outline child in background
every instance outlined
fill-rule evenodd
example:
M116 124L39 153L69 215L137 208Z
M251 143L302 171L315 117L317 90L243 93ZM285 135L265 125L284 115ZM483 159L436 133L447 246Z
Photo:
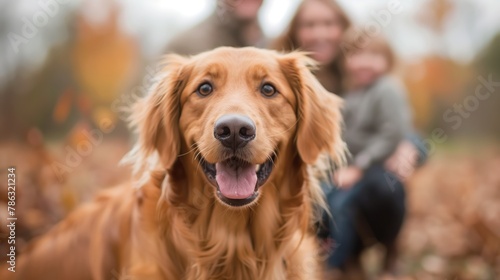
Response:
M327 198L333 218L330 229L336 247L328 260L331 276L337 275L342 279L342 274L348 264L358 264L360 252L374 240L379 242L387 248L386 266L388 270L395 252L395 242L405 217L405 193L402 183L392 174L385 169L383 164L393 153L398 145L402 142L407 131L411 127L409 110L404 89L400 83L390 75L394 65L394 57L391 49L386 40L380 36L366 36L348 32L343 47L346 56L347 92L342 95L345 100L343 115L345 124L344 138L352 156L345 167L341 168L335 172L333 180L335 187Z

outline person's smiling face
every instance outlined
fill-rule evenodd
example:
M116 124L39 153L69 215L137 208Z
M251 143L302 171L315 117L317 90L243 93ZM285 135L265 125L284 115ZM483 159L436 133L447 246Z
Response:
M348 55L346 61L346 69L347 71L353 86L357 88L365 87L370 85L378 79L382 75L386 74L390 69L390 62L388 56L376 45L378 44L372 42L372 43L361 49L355 51Z
M252 21L256 19L259 11L263 3L263 0L220 0L223 4L227 6L227 8L231 10L231 12L238 20L245 21Z
M323 65L331 63L339 54L341 39L344 32L344 28L341 20L341 16L334 10L330 7L319 1L308 1L303 7L299 14L298 23L297 38L300 48L311 53L311 57Z

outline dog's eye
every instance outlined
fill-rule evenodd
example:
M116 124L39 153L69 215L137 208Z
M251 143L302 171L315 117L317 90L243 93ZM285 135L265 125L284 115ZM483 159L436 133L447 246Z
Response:
M277 92L276 88L273 85L269 84L263 84L260 90L263 95L267 97L270 97L274 96Z
M202 96L207 96L209 95L213 92L213 88L211 84L209 83L204 83L200 85L197 90L197 93Z

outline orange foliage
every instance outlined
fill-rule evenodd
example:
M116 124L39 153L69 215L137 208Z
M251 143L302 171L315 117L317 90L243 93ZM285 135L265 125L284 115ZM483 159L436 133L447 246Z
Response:
M119 29L118 22L118 12L115 5L110 4L102 8L110 8L110 16L101 24L94 24L89 22L85 17L81 16L77 17L77 22L75 44L72 55L73 59L73 65L75 76L83 92L87 93L95 105L105 105L109 106L121 91L127 86L127 82L131 79L139 59L139 53L137 44L134 39L124 33Z
M432 120L440 117L434 109L434 104L438 99L450 104L458 99L461 95L464 89L471 79L472 74L470 69L465 65L459 64L449 59L438 57L427 57L416 63L407 66L403 74L405 82L409 92L410 101L413 106L416 126L420 128L424 128L430 124Z

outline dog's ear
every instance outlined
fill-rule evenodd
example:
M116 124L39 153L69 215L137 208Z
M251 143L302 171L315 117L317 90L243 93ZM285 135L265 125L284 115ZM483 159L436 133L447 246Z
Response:
M158 80L146 97L139 101L134 108L131 118L133 123L138 128L138 141L135 152L137 157L134 160L145 162L150 161L150 156L157 150L162 165L166 169L170 169L175 162L180 152L181 145L180 140L179 121L181 109L180 96L186 84L189 77L190 71L187 66L189 59L176 55L168 55L165 59L165 66L157 78Z
M296 144L298 152L303 161L309 164L313 164L317 160L321 153L326 153L337 162L341 162L343 160L345 145L341 137L342 119L340 111L342 100L334 94L327 91L314 76L311 72L311 68L315 67L315 61L308 57L303 53L298 52L282 55L280 62L281 68L295 94L297 101L297 105L296 112L298 120L298 126L296 136Z

